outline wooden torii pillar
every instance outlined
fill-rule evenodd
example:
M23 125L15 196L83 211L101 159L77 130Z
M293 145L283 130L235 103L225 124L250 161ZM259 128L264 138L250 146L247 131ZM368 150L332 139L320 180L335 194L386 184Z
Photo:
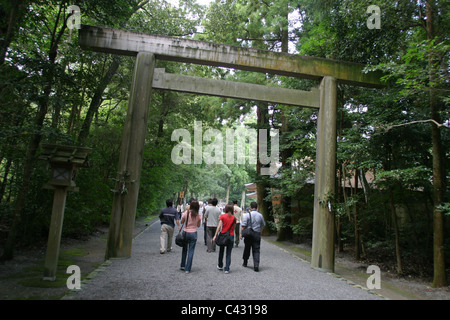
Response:
M290 97L287 104L319 108L317 135L312 260L310 266L326 271L334 272L334 213L329 209L328 198L335 193L336 131L336 95L338 82L359 86L374 87L382 87L379 73L375 72L363 73L364 65L355 63L303 56L192 40L153 35L93 26L82 25L79 31L79 44L84 49L137 57L130 96L129 108L123 136L121 155L112 211L106 258L117 257L127 257L131 256L132 234L134 224L146 128L152 87L196 93L234 97L244 99L259 100L258 96L248 96L249 84L234 85L225 82L191 77L188 82L186 76L164 75L168 81L161 81L154 72L155 60L157 59L224 67L303 78L321 81L318 95L313 92L301 92L296 96ZM263 101L284 103L273 89L273 93L266 96ZM202 85L193 85L194 80Z

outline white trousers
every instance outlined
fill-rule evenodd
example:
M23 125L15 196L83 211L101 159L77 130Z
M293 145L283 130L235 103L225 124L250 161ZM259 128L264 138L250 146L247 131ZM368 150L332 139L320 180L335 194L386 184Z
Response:
M171 251L173 238L174 228L166 224L162 224L164 225L161 225L160 246L160 251Z

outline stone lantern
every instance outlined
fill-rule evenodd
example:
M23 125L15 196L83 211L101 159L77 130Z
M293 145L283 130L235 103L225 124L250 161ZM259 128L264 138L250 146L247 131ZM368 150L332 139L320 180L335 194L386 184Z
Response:
M54 189L54 198L46 254L44 269L44 280L54 281L56 278L56 273L59 255L61 235L62 229L67 191L78 191L75 182L76 175L78 167L89 167L88 156L92 150L89 148L85 148L73 146L69 146L48 144L44 144L41 146L43 150L39 158L41 160L47 160L51 167L51 175L50 179L44 186L45 189Z

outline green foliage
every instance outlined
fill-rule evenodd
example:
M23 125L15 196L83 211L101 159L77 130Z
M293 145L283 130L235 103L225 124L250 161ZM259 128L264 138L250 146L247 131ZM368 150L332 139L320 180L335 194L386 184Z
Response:
M445 202L447 203L443 203L435 208L438 208L436 209L443 211L446 216L450 216L450 202Z
M398 184L406 188L412 189L421 188L427 187L428 189L431 187L431 183L430 179L431 175L431 169L421 166L416 167L401 169L397 169L386 171L382 171L378 173L376 179L375 183L379 186L384 188Z

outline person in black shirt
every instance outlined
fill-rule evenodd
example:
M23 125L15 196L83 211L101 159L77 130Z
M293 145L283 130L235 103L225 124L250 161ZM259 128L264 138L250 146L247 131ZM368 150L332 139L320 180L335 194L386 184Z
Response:
M173 206L173 201L169 198L166 202L167 207L163 208L160 213L159 218L161 222L160 249L160 253L163 254L167 251L169 253L172 249L172 244L175 222L175 220L177 224L180 231L181 228L177 211Z

